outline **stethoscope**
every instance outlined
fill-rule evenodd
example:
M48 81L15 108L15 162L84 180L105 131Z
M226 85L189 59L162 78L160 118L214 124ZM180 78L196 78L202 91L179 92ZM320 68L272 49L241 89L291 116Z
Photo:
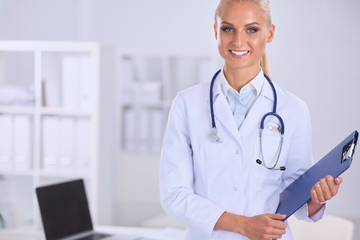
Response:
M267 80L272 89L274 98L273 111L265 114L261 120L259 137L260 139L260 153L263 161L256 159L256 163L265 167L270 170L278 170L282 171L286 170L286 166L281 166L280 168L276 168L279 160L282 148L283 143L283 139L285 128L283 120L276 112L277 104L277 94L274 86L272 82L268 76L264 72L264 76ZM264 128L264 122L268 116L274 116L279 120L280 124L279 131L281 136L280 141L280 145L276 159L275 163L271 166L268 166L265 162L263 153L262 140L262 135ZM222 141L220 134L216 126L213 107L213 86L216 78L221 71L221 69L214 74L210 86L210 108L212 127L212 134L211 134L213 141L217 143L221 143Z

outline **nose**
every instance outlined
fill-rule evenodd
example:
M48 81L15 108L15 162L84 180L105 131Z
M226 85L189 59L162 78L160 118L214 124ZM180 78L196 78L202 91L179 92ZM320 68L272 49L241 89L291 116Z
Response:
M239 47L243 45L246 41L247 37L243 32L236 32L233 36L232 42L234 46L235 47Z

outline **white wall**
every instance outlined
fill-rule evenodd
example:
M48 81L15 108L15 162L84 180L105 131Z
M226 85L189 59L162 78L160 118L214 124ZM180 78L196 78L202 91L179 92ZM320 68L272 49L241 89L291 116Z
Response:
M358 109L359 102L360 78L358 72L360 49L360 13L360 1L354 0L308 0L298 1L294 0L278 1L272 0L273 20L276 26L275 40L268 47L268 52L273 80L299 96L307 102L312 118L314 158L318 159L354 129L360 129L360 113ZM0 40L38 39L43 40L92 40L126 49L175 49L216 51L213 33L213 14L218 0L184 0L180 1L170 0L140 0L134 1L112 0L0 0ZM136 196L153 203L158 200L157 181L157 160L153 155L148 162L143 156L138 159L132 159L123 156L120 160L121 166L134 171L125 171L119 168L120 180L129 179L127 184L121 183L119 197L130 195ZM356 176L360 169L360 155L356 154L353 165L344 175L344 179L339 196L328 204L328 212L360 220L360 208L356 206L360 201L360 193L359 189L360 179ZM130 192L129 184L140 191L142 186L147 192L140 196L138 192ZM128 219L132 223L137 221ZM129 210L127 215L131 215Z
M299 96L307 102L311 114L313 131L313 145L314 159L318 160L339 142L354 130L360 130L360 114L358 106L360 102L359 92L360 88L360 78L358 74L358 68L360 52L360 32L358 24L360 23L360 1L345 1L328 0L318 1L301 1L289 0L287 1L273 1L273 13L276 26L276 36L273 42L269 47L270 63L274 80ZM356 206L360 199L360 193L359 189L360 179L357 174L360 169L360 155L356 154L352 166L344 175L344 180L340 193L333 201L328 204L328 211L335 214L356 218L360 218L360 208Z

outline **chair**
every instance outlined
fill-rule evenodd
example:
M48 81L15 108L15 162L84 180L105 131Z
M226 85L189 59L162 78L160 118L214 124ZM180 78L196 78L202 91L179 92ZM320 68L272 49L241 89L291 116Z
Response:
M322 219L315 223L307 222L302 221L298 220L293 216L288 219L288 223L290 226L291 231L295 240L340 240L353 240L354 227L354 223L346 219L339 217L325 214Z

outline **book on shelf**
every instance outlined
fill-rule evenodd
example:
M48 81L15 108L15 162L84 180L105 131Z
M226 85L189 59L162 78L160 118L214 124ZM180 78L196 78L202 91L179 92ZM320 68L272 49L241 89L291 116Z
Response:
M12 169L12 155L13 149L12 150L13 143L13 132L12 128L13 124L13 119L12 115L0 115L0 170L7 170Z
M20 170L25 170L31 168L31 157L32 153L31 140L32 135L31 130L32 129L30 117L25 115L15 115L14 118L13 132L14 134L14 142L13 146L14 150L14 165L15 169Z

